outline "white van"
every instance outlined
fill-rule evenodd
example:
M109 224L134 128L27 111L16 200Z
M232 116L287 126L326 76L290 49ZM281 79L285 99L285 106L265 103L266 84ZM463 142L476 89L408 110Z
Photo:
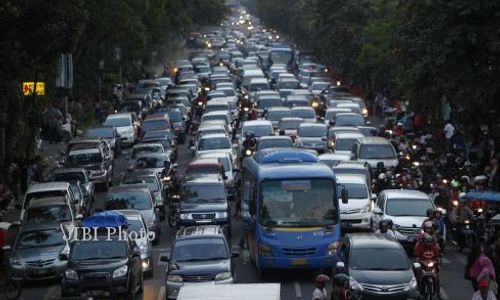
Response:
M236 299L241 300L280 300L281 298L280 294L281 286L279 283L253 283L251 284L232 284L198 285L185 285L181 288L177 298L177 300L232 300Z
M244 70L242 77L242 87L248 90L250 86L251 80L257 78L264 78L265 80L265 77L261 69L247 69L249 70Z

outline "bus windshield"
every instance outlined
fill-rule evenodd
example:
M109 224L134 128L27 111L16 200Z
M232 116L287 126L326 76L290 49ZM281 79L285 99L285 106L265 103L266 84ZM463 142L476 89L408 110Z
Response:
M261 185L261 196L262 202L259 213L261 225L268 227L283 226L301 226L322 226L333 225L337 223L337 205L334 194L335 190L334 181L327 179L305 179L303 180L278 180L264 181Z
M287 65L291 63L292 59L292 51L289 49L274 49L276 50L272 50L270 55L270 59L273 64L283 64Z

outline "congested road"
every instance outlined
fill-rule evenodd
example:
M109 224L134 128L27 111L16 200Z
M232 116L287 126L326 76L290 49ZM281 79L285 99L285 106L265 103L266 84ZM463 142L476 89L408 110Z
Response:
M441 298L454 300L469 299L472 292L470 284L463 279L463 273L466 262L466 255L458 251L456 247L449 243L446 253L442 259L441 280ZM162 235L158 245L153 246L154 275L150 278L146 279L143 293L138 295L136 299L153 300L165 299L165 268L167 263L160 261L159 256L168 253L176 232L167 225L167 221L161 222ZM314 287L313 280L316 274L316 270L308 271L274 271L268 276L270 281L281 283L281 299L309 299ZM236 283L250 283L261 282L257 269L250 260L248 251L239 247L243 236L241 220L233 218L232 245L240 253L240 257L236 259ZM22 299L57 299L61 294L59 282L37 282L23 285ZM117 184L122 173L126 172L127 161L125 158L132 148L125 148L122 155L114 161L113 182ZM179 156L177 161L181 175L188 163L192 160L193 156L187 144L179 145ZM101 192L97 194L96 201L90 210L102 209L104 205L105 193ZM370 118L372 124L377 125L381 120Z

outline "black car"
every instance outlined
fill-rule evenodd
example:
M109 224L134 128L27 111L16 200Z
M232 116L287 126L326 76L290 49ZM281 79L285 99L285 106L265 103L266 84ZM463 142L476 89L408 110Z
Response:
M69 254L60 254L60 260L67 260L67 267L62 276L61 285L61 297L79 297L83 295L94 297L101 297L114 298L118 295L122 296L126 299L135 299L135 294L139 291L143 291L144 282L141 261L141 253L135 242L128 238L126 234L118 235L108 235L108 230L100 231L98 230L96 235L92 234L92 240L85 240L81 238L74 240L71 244Z
M94 138L98 139L100 138L108 142L116 157L118 157L121 153L121 137L118 133L115 127L102 125L100 126L93 126L87 129L86 134L85 132L85 137L90 139Z
M344 237L339 254L339 260L343 262L350 278L350 288L354 291L362 295L362 299L420 299L415 273L412 264L405 251L398 241L378 234L368 233L360 233L356 234L348 234Z
M184 228L178 231L176 238L171 248L171 257L161 256L160 260L169 262L166 271L166 299L176 299L180 289L185 284L202 283L225 284L230 284L234 282L236 277L235 266L233 258L239 255L236 253L232 253L228 243L220 226L209 225Z
M226 188L223 178L218 175L197 174L188 176L182 185L180 199L177 210L177 226L193 226L209 224L213 224L225 226L229 237L231 225L230 218L230 207L228 203Z

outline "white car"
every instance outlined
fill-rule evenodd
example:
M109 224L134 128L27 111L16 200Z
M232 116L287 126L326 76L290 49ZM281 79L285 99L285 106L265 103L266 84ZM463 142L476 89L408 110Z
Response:
M365 136L361 133L347 132L337 132L329 142L329 146L334 152L338 154L342 154L351 155L353 146L358 138L362 138Z
M372 216L373 206L374 208L373 201L369 186L367 184L366 177L362 175L346 174L337 174L336 177L341 187L345 188L347 190L349 202L345 204L340 201L340 214L341 226L344 228L361 229L371 231L373 226L372 225L373 220Z
M386 168L396 167L399 163L396 152L393 146L387 139L380 137L365 137L361 138L358 138L353 147L352 153L351 160L357 161L366 162L373 168L375 168L379 162L383 163Z
M197 142L195 148L195 156L197 157L203 154L217 152L221 152L230 154L234 158L232 159L236 158L236 154L234 150L230 139L227 135L218 133L220 134L208 134L201 137Z
M109 126L114 126L121 137L122 144L134 144L137 139L138 134L137 133L137 124L135 124L131 113L120 113L114 114L108 116L103 124Z
M397 239L402 243L413 245L418 237L423 223L427 218L426 214L428 209L435 209L435 205L429 196L422 192L414 190L403 190L390 189L382 191L378 194L375 207L373 210L373 230L377 231L379 221L383 219L392 219Z

